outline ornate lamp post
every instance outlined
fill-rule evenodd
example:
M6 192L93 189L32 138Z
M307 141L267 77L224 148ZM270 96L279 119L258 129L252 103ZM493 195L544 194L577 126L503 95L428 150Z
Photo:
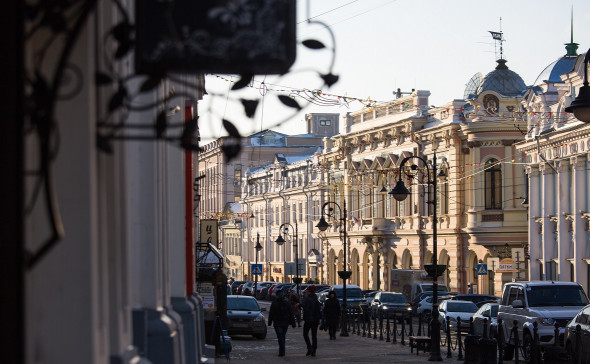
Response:
M346 202L344 199L343 204L343 209L341 209L340 205L335 202L330 201L326 202L322 205L322 216L316 227L322 232L327 230L330 225L325 220L324 215L331 217L335 217L335 212L334 207L338 207L338 212L339 220L343 222L340 229L340 232L343 236L343 247L344 253L343 270L338 272L339 277L343 280L343 297L342 304L341 327L340 336L349 336L346 323L347 323L346 310L347 304L346 281L350 277L352 272L347 270L347 217ZM328 208L326 212L326 206ZM335 206L333 207L328 207L329 206Z
M590 62L590 48L585 56L583 65L584 71L584 80L583 85L580 89L578 95L574 101L569 106L565 108L565 111L569 113L573 113L576 118L581 121L588 123L590 123L590 88L588 80L588 66Z
M256 252L255 255L255 266L258 267L258 255L259 251L263 248L259 241L260 235L261 234L257 233L257 241L255 247ZM253 295L256 299L257 289L258 274L255 274L255 278L254 293ZM263 273L261 272L260 272L261 274Z
M289 223L283 223L279 228L279 236L275 241L280 247L285 243L285 239L282 237L281 230L286 237L288 233L290 227L291 228L292 234L292 242L295 249L295 263L296 277L292 280L297 286L297 292L299 295L300 285L302 281L299 274L298 249L298 231L297 222L295 219L295 227Z
M398 201L404 201L410 193L402 181L402 170L407 177L413 178L418 170L418 166L413 163L411 167L412 173L403 170L405 163L412 159L418 159L424 164L427 170L426 174L428 186L432 186L432 195L429 188L429 200L427 203L433 205L433 226L432 230L433 236L433 253L432 264L425 264L424 267L433 280L433 299L432 316L430 324L431 326L431 348L429 361L442 361L440 350L440 324L438 320L439 313L438 308L438 278L444 271L446 266L437 264L437 200L436 196L437 192L437 182L435 177L436 171L436 153L434 153L432 167L429 166L426 159L418 156L410 156L403 159L400 165L400 172L399 179L395 187L389 193ZM442 169L437 177L446 177Z

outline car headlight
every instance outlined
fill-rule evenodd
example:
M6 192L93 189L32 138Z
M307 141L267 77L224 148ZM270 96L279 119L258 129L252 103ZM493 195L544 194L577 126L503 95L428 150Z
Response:
M555 323L555 319L549 318L537 318L537 322L543 325L553 326Z
M412 307L407 307L406 310L411 311L412 309Z
M264 321L264 317L261 315L257 316L256 319L255 317L253 321L256 322L262 322Z
M384 306L380 307L384 310L386 310L390 308L387 306Z

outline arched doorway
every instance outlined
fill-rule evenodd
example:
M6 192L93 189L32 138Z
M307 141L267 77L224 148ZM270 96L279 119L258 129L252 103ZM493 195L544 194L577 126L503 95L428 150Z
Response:
M431 264L433 259L433 254L430 250L426 250L425 254L424 255L424 260L423 265L427 264Z
M391 277L391 269L397 269L398 265L397 259L397 255L393 249L389 248L387 252L385 260L383 266L384 266L383 277L383 285L386 290L390 287Z
M410 249L405 249L402 255L402 269L411 269L413 265L412 256L410 251L408 250Z
M439 264L443 264L447 266L446 267L444 274L443 272L443 282L449 289L450 290L451 289L450 268L450 257L446 249L443 249L440 253L438 261L439 261Z
M467 265L466 267L467 273L467 280L468 284L467 291L469 293L478 293L479 289L477 271L476 272L478 261L476 253L470 250L466 261Z
M328 261L327 263L328 265L326 270L327 274L326 281L327 279L328 284L332 285L335 284L336 270L336 258L335 253L333 249L330 249L329 253L328 254Z

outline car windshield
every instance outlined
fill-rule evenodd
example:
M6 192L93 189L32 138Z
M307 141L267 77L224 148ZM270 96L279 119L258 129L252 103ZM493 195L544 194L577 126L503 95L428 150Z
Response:
M381 302L392 303L407 303L405 296L401 294L381 294Z
M246 311L260 311L258 304L255 299L247 299L228 297L227 300L227 310Z
M347 298L362 298L362 291L359 289L348 289L347 287ZM337 298L341 298L343 297L342 288L336 288L334 289Z
M588 300L581 287L572 285L549 285L545 286L537 286L527 287L527 295L528 305L531 307L556 306L584 306L588 304Z
M476 305L472 303L460 302L456 302L448 301L447 306L447 311L452 312L458 312L475 313L478 309Z

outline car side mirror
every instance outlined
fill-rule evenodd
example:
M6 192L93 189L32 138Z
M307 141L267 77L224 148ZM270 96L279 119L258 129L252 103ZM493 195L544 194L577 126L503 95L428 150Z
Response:
M262 312L265 312L267 310L265 309L267 308L264 307L260 308L261 313Z
M445 309L439 309L439 312L445 312Z
M524 304L523 304L522 300L514 300L512 303L512 307L515 308L524 308Z
M378 299L374 299L372 300L376 303L379 303L381 301Z

